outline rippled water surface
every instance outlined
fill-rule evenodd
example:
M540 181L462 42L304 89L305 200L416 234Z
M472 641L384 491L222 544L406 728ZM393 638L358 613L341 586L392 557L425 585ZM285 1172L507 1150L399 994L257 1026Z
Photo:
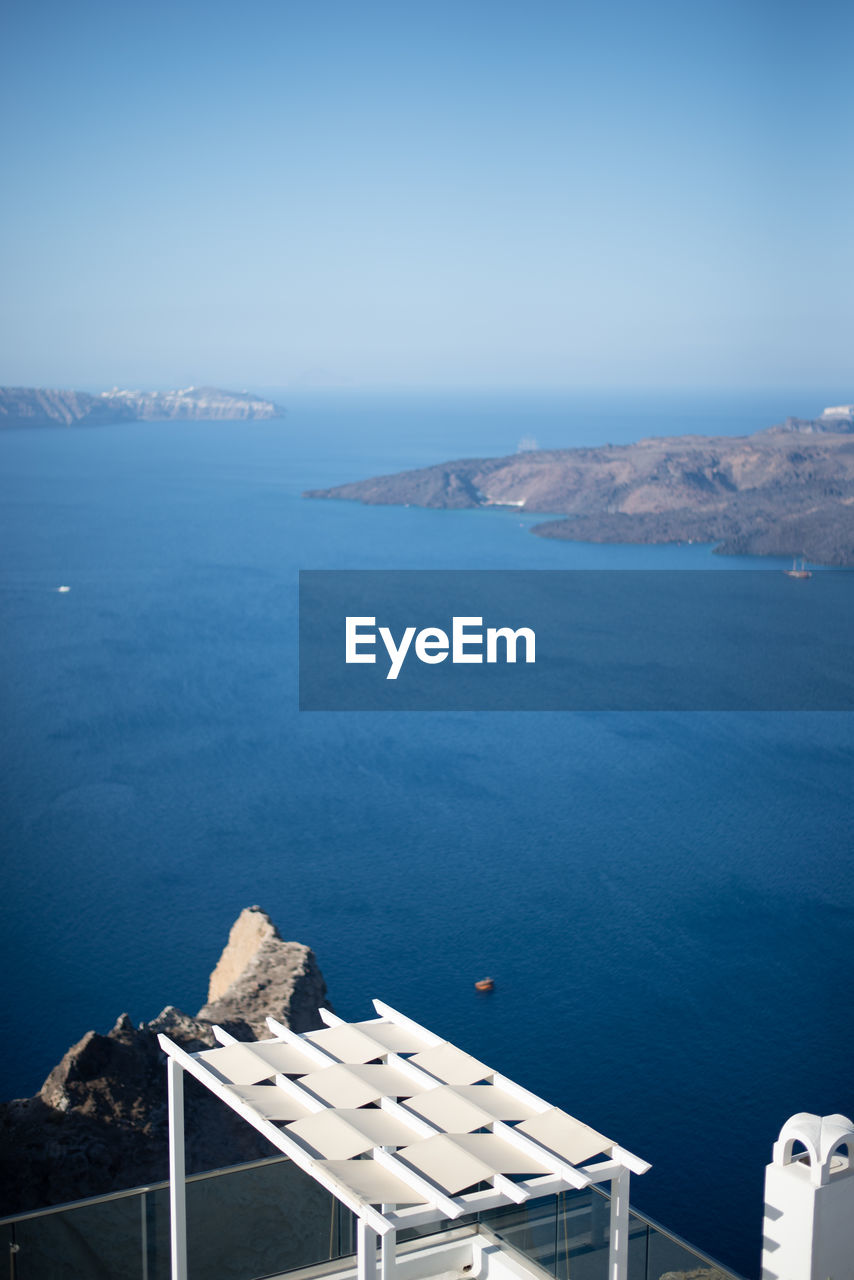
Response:
M654 1162L632 1196L640 1207L748 1274L758 1270L763 1168L780 1124L794 1111L852 1112L849 976L852 964L852 718L843 714L298 714L296 710L296 575L299 568L734 567L704 547L600 547L542 541L526 531L535 517L507 511L441 512L303 501L302 489L459 456L511 452L524 435L546 446L623 440L681 430L740 433L815 407L757 398L611 405L577 399L368 400L343 397L295 401L286 420L265 424L137 424L111 428L6 432L0 438L2 513L0 596L4 637L2 749L4 790L3 973L4 1097L32 1093L64 1050L90 1026L105 1032L121 1011L149 1019L167 1002L195 1012L234 916L257 901L289 936L313 945L339 1013L368 1017L373 994L394 1004ZM488 971L498 980L491 997L476 996L472 980Z

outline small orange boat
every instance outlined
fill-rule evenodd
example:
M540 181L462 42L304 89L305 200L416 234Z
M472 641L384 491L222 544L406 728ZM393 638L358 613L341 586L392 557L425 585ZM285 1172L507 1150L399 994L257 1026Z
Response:
M494 979L490 977L487 977L475 982L475 986L476 990L484 992L494 990Z

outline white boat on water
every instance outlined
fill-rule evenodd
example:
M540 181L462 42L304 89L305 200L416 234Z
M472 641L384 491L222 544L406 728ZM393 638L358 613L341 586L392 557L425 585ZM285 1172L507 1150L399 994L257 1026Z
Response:
M805 559L801 559L800 567L798 567L796 558L793 558L793 563L792 568L784 571L787 576L798 579L804 579L811 578L812 574L811 570L806 569L805 564Z

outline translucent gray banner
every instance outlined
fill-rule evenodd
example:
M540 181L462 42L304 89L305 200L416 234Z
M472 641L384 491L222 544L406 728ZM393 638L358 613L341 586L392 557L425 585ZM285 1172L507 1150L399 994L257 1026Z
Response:
M776 570L628 571L571 571L303 571L300 575L300 709L308 711L551 710L854 710L854 573L825 570L799 579Z

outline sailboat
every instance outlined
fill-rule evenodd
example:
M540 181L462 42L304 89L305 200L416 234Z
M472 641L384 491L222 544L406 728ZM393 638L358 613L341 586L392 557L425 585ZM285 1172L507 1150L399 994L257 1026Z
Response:
M798 567L796 558L793 558L792 568L784 571L787 576L797 579L806 579L811 578L812 574L811 570L806 569L805 564L805 559L801 558L800 566Z

